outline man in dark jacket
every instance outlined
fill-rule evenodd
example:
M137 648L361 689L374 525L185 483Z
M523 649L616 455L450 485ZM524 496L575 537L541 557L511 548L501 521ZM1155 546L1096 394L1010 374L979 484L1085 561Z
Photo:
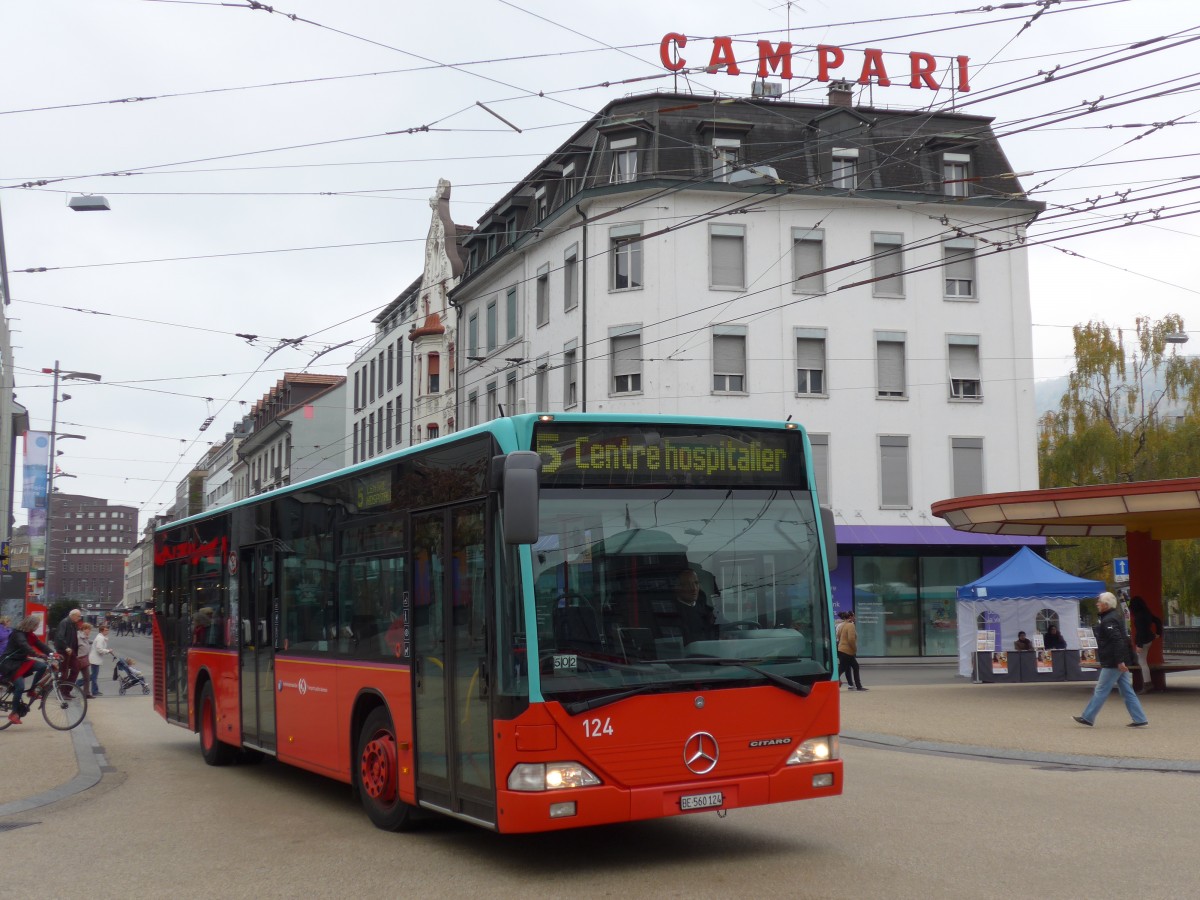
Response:
M64 680L69 684L74 684L81 673L80 668L78 634L78 624L82 617L82 612L78 609L72 609L68 616L61 620L55 630L53 640L56 650L64 657L63 668Z
M1133 688L1128 666L1136 662L1125 626L1124 618L1118 607L1115 596L1108 591L1098 596L1097 605L1101 615L1099 624L1093 629L1097 640L1100 671L1094 694L1081 716L1075 716L1074 721L1089 727L1094 725L1095 719L1114 687L1119 689L1131 718L1130 727L1143 727L1148 725L1147 718Z

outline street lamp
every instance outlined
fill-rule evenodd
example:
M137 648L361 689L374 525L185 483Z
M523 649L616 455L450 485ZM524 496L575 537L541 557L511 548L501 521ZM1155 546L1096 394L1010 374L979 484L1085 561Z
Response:
M47 601L49 601L50 581L50 563L53 528L51 515L52 511L56 462L56 439L86 439L84 435L71 434L57 435L57 409L60 401L59 388L60 379L71 379L98 382L102 380L99 374L77 371L62 371L57 360L53 368L42 368L43 373L53 374L52 412L49 449L49 460L47 476L46 519L47 545L44 574ZM71 395L63 395L63 399L69 399Z

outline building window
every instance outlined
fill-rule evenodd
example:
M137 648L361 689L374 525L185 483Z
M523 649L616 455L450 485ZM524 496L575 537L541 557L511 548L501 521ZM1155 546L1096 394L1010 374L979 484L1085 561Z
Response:
M794 332L796 343L796 393L803 395L827 395L825 374L826 364L826 333L824 329L796 328Z
M982 454L983 448L983 438L951 438L952 462L952 496L956 497L980 495L984 493L983 464Z
M820 229L792 228L793 246L793 291L797 293L823 293L825 289L824 231Z
M506 381L506 393L505 414L511 416L517 414L517 384L515 371L511 371L507 374Z
M573 161L564 165L562 176L564 188L564 194L563 198L564 202L578 192L579 188L579 184L576 175L576 166Z
M487 407L485 411L485 421L489 421L496 416L497 396L497 383L493 381L486 384L486 397Z
M719 326L713 333L713 392L722 393L746 393L746 334L744 326Z
M359 423L355 422L353 425L352 452L353 457L352 462L357 463L360 461L359 443Z
M642 386L641 329L626 327L610 328L609 332L612 381L612 393L616 394L641 392Z
M439 437L439 425L430 423L427 427L427 440L433 440Z
M564 347L563 373L564 377L564 408L574 407L578 402L577 391L577 353L576 344L573 340Z
M403 400L402 396L398 396L396 401L395 412L395 442L397 446L403 446L402 418Z
M478 396L476 392L470 392L467 398L467 413L468 427L473 427L479 424L478 409Z
M536 412L548 412L548 402L547 389L549 362L548 355L543 355L536 361L535 386Z
M614 291L636 289L643 287L643 269L641 229L640 225L613 226L609 231L612 263L610 289Z
M858 162L859 150L850 148L833 148L832 157L831 181L834 188L838 188L852 190L858 188Z
M909 436L881 435L879 439L880 469L880 508L911 508L909 484Z
M515 340L519 332L518 304L517 299L517 288L514 286L507 289L505 310L506 318L506 341L510 341Z
M610 183L619 184L634 182L638 177L638 155L636 138L626 138L610 142L610 147L613 152L613 157L610 178Z
M354 411L359 411L362 407L360 400L360 379L361 371L355 371L354 376Z
M486 350L489 355L496 350L498 337L497 306L496 300L493 300L487 304L486 313L486 321L485 325L486 331Z
M948 361L950 392L950 399L978 401L982 400L979 348L979 335L948 335Z
M966 154L950 153L944 153L942 157L942 165L943 187L945 195L953 197L967 197L969 193L970 156Z
M479 326L477 313L473 313L468 319L467 352L468 358L479 356Z
M428 376L428 392L431 394L436 394L440 392L440 355L437 353L429 353L428 358L427 374Z
M743 289L745 284L745 227L740 225L710 225L710 286L714 288Z
M539 327L547 325L549 321L549 264L545 264L537 270L536 287L536 303L537 323Z
M578 304L578 244L573 244L564 252L563 283L564 310L568 311L575 308Z
M404 357L403 350L403 337L396 340L396 381L398 385L404 383L404 378L403 361Z
M388 401L385 408L385 446L390 449L393 444L393 412L394 406L392 401Z
M512 215L505 218L504 223L504 241L506 245L512 245L516 239L516 216Z
M831 488L829 466L829 434L814 434L810 433L809 437L812 453L812 464L814 476L814 484L820 504L828 506L831 501Z
M378 396L382 399L385 389L385 376L384 355L383 351L380 351L377 358L378 390Z
M975 248L974 241L970 239L955 239L942 242L943 262L945 272L944 283L944 296L948 298L963 299L972 299L976 298Z
M548 214L548 204L546 192L546 188L543 186L536 189L534 193L534 197L536 212L536 220L540 221L546 218Z
M903 270L903 235L894 233L873 233L872 238L873 268L873 296L890 297L904 297Z
M375 398L375 376L376 368L375 359L369 360L368 379L368 396L364 402L374 402Z
M903 332L890 332L876 331L875 335L876 345L877 397L884 398L904 398L906 394L905 349L905 336Z
M375 415L373 411L368 417L368 427L367 450L368 456L373 456L375 452Z
M734 139L716 138L713 142L713 181L728 183L740 160L740 140Z
M394 348L389 344L386 351L387 357L387 362L386 387L389 392L393 389L394 383Z

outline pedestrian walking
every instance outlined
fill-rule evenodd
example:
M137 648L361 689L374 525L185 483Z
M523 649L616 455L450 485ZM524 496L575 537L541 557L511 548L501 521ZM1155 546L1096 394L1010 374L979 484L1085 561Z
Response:
M115 658L115 654L108 646L108 637L110 629L108 625L101 625L98 629L98 633L93 641L89 656L91 697L103 696L98 687L98 677L103 657L107 655Z
M90 654L92 647L92 625L86 621L80 623L77 628L78 664L76 668L78 675L75 682L77 686L83 690L84 696L90 698Z
M839 656L839 662L845 666L847 680L851 685L851 690L864 691L869 690L862 686L860 670L856 657L857 651L857 636L855 622L855 615L852 611L847 614L838 634L837 648Z
M1117 600L1111 592L1104 592L1097 598L1097 605L1101 615L1099 623L1093 630L1097 640L1100 671L1096 687L1092 697L1082 715L1072 717L1081 725L1092 727L1100 710L1115 686L1120 691L1131 720L1128 727L1143 727L1148 725L1148 721L1132 685L1132 677L1127 666L1137 663L1125 626L1124 618L1118 608Z
M82 618L82 613L80 609L72 609L68 615L59 622L55 630L53 640L56 649L63 657L63 680L69 685L74 683L78 674L78 624Z
M1139 595L1133 597L1130 603L1130 609L1137 659L1142 675L1142 692L1152 689L1151 674L1148 662L1148 655L1151 645L1156 638L1161 637L1163 628L1161 619L1155 615L1143 598Z

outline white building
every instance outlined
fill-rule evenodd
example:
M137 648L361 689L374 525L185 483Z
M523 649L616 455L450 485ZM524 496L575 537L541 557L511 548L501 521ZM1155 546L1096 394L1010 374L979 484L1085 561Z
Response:
M1037 487L1031 327L1024 230L1041 206L1025 199L985 117L849 107L849 93L832 93L830 106L653 94L612 102L485 214L464 242L469 254L466 272L450 295L461 322L457 389L461 421L470 426L510 411L608 411L794 419L810 430L820 500L835 509L841 560L833 579L838 607L857 611L862 656L953 655L954 591L1010 555L1019 539L963 534L931 520L929 504L944 497Z

